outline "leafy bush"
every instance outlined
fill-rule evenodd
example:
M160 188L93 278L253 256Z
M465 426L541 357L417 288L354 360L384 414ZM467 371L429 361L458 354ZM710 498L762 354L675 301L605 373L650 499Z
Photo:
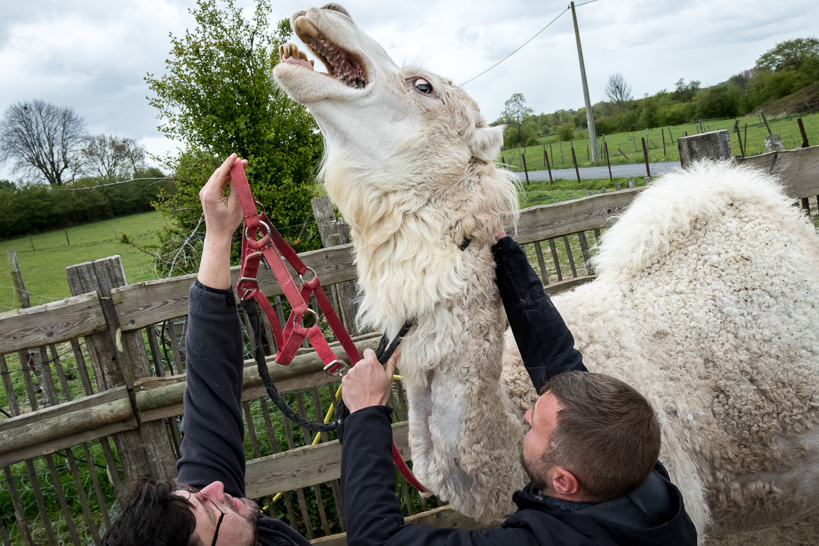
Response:
M574 128L573 124L569 123L564 123L557 128L557 132L558 138L562 141L568 141L572 139L574 134Z
M59 187L33 183L7 184L0 185L0 238L6 238L34 232L51 230L103 219L152 210L152 204L162 192L172 195L176 190L175 182L166 179L160 170L154 168L138 173L138 178L156 178L160 180L136 181L122 184L100 187L97 179L83 178Z

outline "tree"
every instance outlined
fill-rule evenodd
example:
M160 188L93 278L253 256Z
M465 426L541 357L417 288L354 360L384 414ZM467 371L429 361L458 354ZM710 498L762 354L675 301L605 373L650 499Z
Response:
M505 107L501 115L501 121L516 128L517 130L517 142L524 142L522 127L524 121L530 116L534 115L534 110L526 105L525 96L520 93L514 93L512 97L505 102Z
M322 150L321 138L316 126L304 107L293 102L276 86L270 74L278 60L278 46L284 43L292 33L288 19L271 28L267 18L270 8L269 0L257 0L253 17L247 19L232 0L227 0L222 10L215 0L198 0L196 8L190 9L197 25L180 37L172 36L170 58L166 61L167 73L159 78L149 74L144 78L155 95L148 100L158 111L162 121L159 129L169 137L182 141L186 149L178 156L167 160L178 182L179 192L160 207L178 222L177 248L181 248L195 227L200 226L201 208L197 193L216 167L232 152L249 161L247 174L255 198L263 204L271 221L277 226L303 225L312 216L310 202L315 193L313 172ZM298 249L305 249L316 242L306 243L303 235ZM292 242L300 237L282 234ZM174 248L174 240L169 240L167 247Z
M633 98L631 86L627 84L622 74L618 72L610 75L605 92L610 102L614 105L616 110L622 112L628 109Z
M111 135L99 134L86 139L81 149L86 173L107 181L123 180L136 177L137 172L145 167L146 150L131 138L118 138Z
M558 138L562 141L568 141L572 139L574 135L574 126L570 121L561 125L557 128L557 132Z
M812 38L801 38L785 41L778 44L773 48L760 56L756 63L756 69L765 72L778 72L786 70L798 71L806 61L812 58L819 57L819 39L811 37Z
M10 160L14 161L13 170L37 178L43 179L53 186L60 186L68 180L72 180L81 167L81 158L79 150L85 137L85 122L72 108L56 106L40 100L36 100L29 102L19 102L7 108L0 126L0 162Z

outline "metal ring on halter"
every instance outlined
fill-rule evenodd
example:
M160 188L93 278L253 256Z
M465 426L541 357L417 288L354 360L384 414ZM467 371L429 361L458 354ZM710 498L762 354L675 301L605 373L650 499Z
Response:
M270 225L265 222L259 219L259 223L265 227L267 229L264 232L265 235L271 233L272 229ZM248 227L246 224L244 230L244 235L245 239L249 239L248 232Z
M314 317L315 321L315 325L319 324L319 315L313 310L308 307L305 312L312 314ZM304 314L302 314L299 318L299 322L301 323L303 327L304 318Z
M252 282L257 286L252 289L246 289L240 300L241 301L245 301L249 293L253 292L253 291L258 289L258 282L259 282L257 278L245 277L240 277L237 282L237 286L243 282Z
M260 208L262 213L266 214L266 211L263 204L257 200L254 199L256 205Z
M306 271L310 271L312 273L313 277L314 278L310 280L313 280L318 277L316 273L311 267L307 266L306 267L305 273ZM302 285L305 283L304 278L302 274L298 274L301 281Z

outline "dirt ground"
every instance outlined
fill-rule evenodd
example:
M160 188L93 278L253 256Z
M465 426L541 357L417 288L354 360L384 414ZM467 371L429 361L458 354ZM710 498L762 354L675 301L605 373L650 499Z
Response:
M781 546L819 546L819 510L815 510L807 515L787 522L778 526L764 529L709 539L706 543L707 546L766 546L770 545Z

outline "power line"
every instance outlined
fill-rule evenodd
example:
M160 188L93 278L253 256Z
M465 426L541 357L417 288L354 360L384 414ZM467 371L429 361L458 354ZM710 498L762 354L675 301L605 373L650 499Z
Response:
M520 50L559 19L564 14L571 8L568 7L563 11L544 27L540 30L528 40L505 57L484 71L470 79L458 85L462 87L467 84L485 74L493 69ZM595 2L599 0L590 0L581 4L577 4L576 7Z

